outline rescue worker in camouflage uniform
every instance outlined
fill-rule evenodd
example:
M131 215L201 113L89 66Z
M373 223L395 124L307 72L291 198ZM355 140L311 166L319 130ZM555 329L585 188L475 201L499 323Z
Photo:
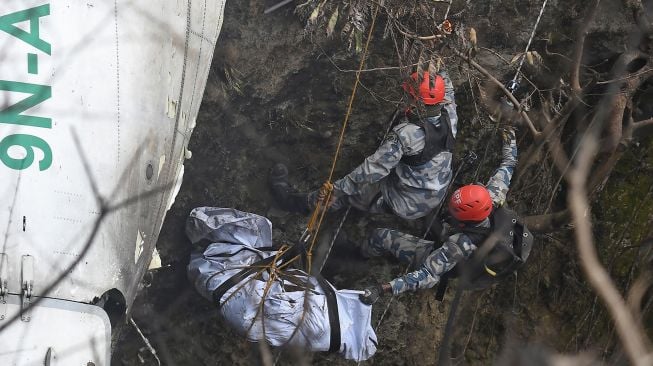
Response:
M361 249L364 256L379 256L388 251L401 261L410 264L416 270L386 283L368 287L360 297L363 302L370 305L377 301L379 297L387 293L395 295L408 291L434 287L445 273L451 270L456 264L469 257L482 242L475 242L464 232L455 233L447 238L440 248L435 249L434 242L423 239L391 229L376 229ZM501 206L505 201L514 169L517 163L517 150L514 130L510 128L503 132L502 162L486 185L469 185L461 187L453 193L449 203L449 212L458 222L473 228L489 228L491 225L489 217L492 211Z
M405 219L413 220L425 216L443 200L452 178L452 155L454 140L457 130L457 117L453 86L446 72L442 70L438 73L425 71L420 75L413 73L410 80L403 84L403 89L411 95L415 103L406 113L406 117L391 131L378 149L350 173L335 183L329 208L334 211L350 205L360 210L375 213L393 213ZM313 209L320 196L319 190L306 194L294 193L287 179L288 171L284 164L277 164L271 171L270 182L274 196L281 208L289 211L307 214Z

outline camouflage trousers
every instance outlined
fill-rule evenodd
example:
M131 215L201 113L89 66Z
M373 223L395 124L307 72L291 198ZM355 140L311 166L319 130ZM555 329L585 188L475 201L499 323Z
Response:
M337 211L350 205L359 210L375 214L392 213L392 211L386 203L383 195L381 191L381 182L371 184L367 184L362 187L357 194L339 197L330 207L330 211ZM319 191L319 189L308 194L308 202L310 207L314 208L316 204Z
M362 254L367 257L380 256L387 252L391 253L403 263L410 265L410 269L414 269L422 265L428 256L434 249L434 242L422 239L418 237L395 230L383 228L378 228L373 231L361 248Z
M434 287L439 281L440 275L446 271L448 262L446 255L442 255L442 251L434 249L434 242L422 239L396 230L386 229L376 229L370 236L362 249L362 255L373 256L380 255L387 251L391 253L402 262L409 265L409 272L389 282L394 295L409 291Z

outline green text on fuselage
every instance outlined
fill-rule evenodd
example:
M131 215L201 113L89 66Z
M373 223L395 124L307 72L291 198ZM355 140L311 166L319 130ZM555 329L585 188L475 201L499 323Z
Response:
M0 75L0 91L28 94L26 98L7 106L0 106L0 123L13 125L20 129L31 133L18 133L0 137L0 160L8 168L18 170L26 169L32 165L35 159L34 149L40 150L44 156L39 161L38 168L42 171L48 169L52 163L52 151L48 143L41 138L31 134L39 131L34 128L47 129L52 129L52 118L33 116L24 114L27 110L47 101L52 95L51 86L4 79L5 75ZM52 51L50 43L41 38L40 29L40 19L50 15L50 4L44 4L39 6L14 12L0 16L0 30L20 40L33 48L36 52L50 57ZM31 74L38 74L38 56L35 52L26 54L27 66L24 70ZM11 157L9 149L16 146L25 149L25 156L21 158ZM21 75L21 71L16 67L15 74L11 76L16 79ZM28 27L21 28L16 25L28 21Z

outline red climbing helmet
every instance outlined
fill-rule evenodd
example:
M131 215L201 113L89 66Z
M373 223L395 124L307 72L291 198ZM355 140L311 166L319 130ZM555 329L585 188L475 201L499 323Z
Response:
M476 222L481 221L488 217L492 211L493 203L488 190L484 186L478 185L467 185L462 187L461 187L454 192L449 202L449 211L454 217L456 219L460 221L472 221Z
M418 73L414 72L411 76L411 79L415 82L407 81L402 84L403 89L416 99L420 99L426 105L435 105L442 102L444 100L445 90L445 86L444 79L439 75L431 76L428 71L424 71L420 82ZM415 91L414 85L418 85L418 92Z

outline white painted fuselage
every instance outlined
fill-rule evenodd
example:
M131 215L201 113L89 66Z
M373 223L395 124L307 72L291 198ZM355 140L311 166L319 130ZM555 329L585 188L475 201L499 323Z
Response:
M180 186L188 142L194 127L221 25L225 0L100 1L46 0L24 0L0 2L0 210L0 365L41 365L48 359L61 365L109 365L110 329L107 316L100 307L89 305L110 290L121 292L128 308L148 267L163 220ZM20 309L42 297L48 298L25 311Z

